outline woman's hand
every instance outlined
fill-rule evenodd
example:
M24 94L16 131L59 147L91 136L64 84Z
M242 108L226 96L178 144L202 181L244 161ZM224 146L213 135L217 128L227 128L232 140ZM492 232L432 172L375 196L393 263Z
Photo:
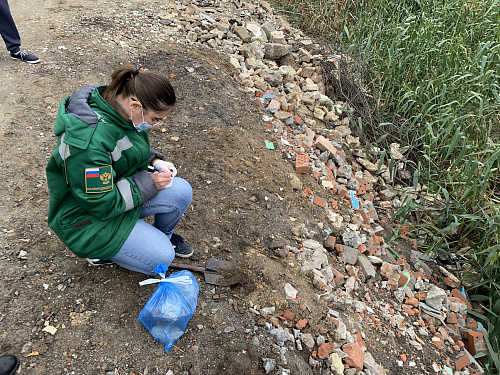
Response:
M173 177L175 177L177 173L177 170L173 163L157 159L153 163L153 167L159 170L168 171L172 174Z
M157 172L150 174L150 177L153 179L156 189L159 190L163 189L172 182L173 177L170 171L166 170L167 171L163 171L163 173Z

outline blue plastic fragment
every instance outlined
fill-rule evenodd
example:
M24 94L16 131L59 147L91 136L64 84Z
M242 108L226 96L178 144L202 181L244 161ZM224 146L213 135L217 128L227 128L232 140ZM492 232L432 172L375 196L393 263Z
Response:
M478 322L478 329L477 327L476 331L486 331L483 325L481 324L483 323Z
M273 94L267 93L263 95L262 98L265 99L272 99L276 97L276 94Z
M467 298L464 287L462 287L461 294L465 297L463 298Z
M349 191L353 208L357 210L359 209L359 200L355 198L355 192L352 190Z

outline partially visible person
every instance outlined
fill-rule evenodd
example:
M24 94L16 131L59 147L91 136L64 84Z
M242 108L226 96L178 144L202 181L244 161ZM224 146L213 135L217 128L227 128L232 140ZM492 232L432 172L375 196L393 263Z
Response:
M21 41L19 33L11 13L7 0L0 0L0 33L6 45L7 49L10 53L12 59L34 64L41 61L38 57L20 49Z
M95 265L106 264L112 262L131 270L155 276L154 268L161 263L170 264L175 256L188 257L193 254L193 250L174 229L191 203L192 189L187 181L175 176L177 171L174 165L166 161L163 155L150 147L147 130L158 125L170 112L176 101L175 92L167 78L158 72L140 70L126 64L112 72L110 86L90 86L79 89L61 102L54 128L58 141L46 168L48 186L50 191L48 224L73 253ZM155 222L151 225L141 219L154 214Z
M18 358L16 356L12 355L2 355L4 356L0 356L0 375L11 375L15 374L15 373L19 367L20 362Z

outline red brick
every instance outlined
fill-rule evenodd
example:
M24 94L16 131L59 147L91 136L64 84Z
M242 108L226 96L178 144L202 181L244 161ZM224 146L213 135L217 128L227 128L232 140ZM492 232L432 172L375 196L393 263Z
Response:
M402 305L403 310L410 316L413 316L415 314L414 310L405 305Z
M318 349L317 353L319 358L323 359L328 357L333 351L333 342L329 342L327 343L323 343Z
M346 364L350 367L354 368L358 371L361 371L363 368L364 354L360 346L356 343L350 343L343 346L342 349L347 356L344 360Z
M306 325L308 321L307 319L301 319L296 323L295 327L300 330L304 328Z
M328 139L323 136L319 136L316 140L316 147L322 151L330 151L330 152L332 155L337 153L337 150Z
M296 157L296 171L299 173L305 173L309 172L309 155L307 154L297 154Z
M399 267L390 263L384 263L380 269L380 272L384 278L389 279L394 279L396 280L399 276Z
M298 124L299 125L301 125L303 123L303 119L297 115L295 115L294 118L294 122Z
M314 199L314 204L315 204L323 208L325 207L327 202L322 198L318 196L317 195Z
M370 223L370 218L368 214L362 210L361 209L360 213L362 217L363 221L363 223L369 225Z
M265 108L264 107L260 99L255 99L254 102L256 104L261 108Z
M285 311L282 315L285 320L294 320L295 318L295 313L294 313L289 310L285 310Z
M306 196L307 197L309 198L312 194L313 196L313 191L309 188L305 188L307 189L303 189L305 190L303 191Z
M315 67L308 67L306 66L302 68L301 72L301 76L307 78L312 76L315 71Z
M344 276L344 275L334 268L332 266L333 276L334 281L337 286L339 285L341 281Z
M339 187L340 189L339 194L339 198L343 198L347 193L347 189L344 185L340 185Z
M462 370L465 367L471 363L470 360L469 356L465 353L462 357L458 358L455 362L455 370L458 371Z
M407 283L409 279L408 278L405 274L400 274L398 281L398 287L403 287Z
M360 347L361 349L365 348L365 351L367 348L363 341L361 333L360 334L359 332L355 334L357 343Z
M446 319L447 323L454 324L458 324L458 320L456 314L448 314Z
M470 304L467 300L459 290L455 288L456 289L452 289L451 293L453 297L455 297L461 300L463 303L467 305L467 309L470 310L472 310L472 306Z
M328 236L325 241L324 243L324 247L329 250L334 250L336 243L336 237L332 236Z
M468 342L468 347L469 351L473 356L475 355L479 352L485 352L487 349L486 343L484 339L483 334L482 332L472 332L470 330L467 334Z

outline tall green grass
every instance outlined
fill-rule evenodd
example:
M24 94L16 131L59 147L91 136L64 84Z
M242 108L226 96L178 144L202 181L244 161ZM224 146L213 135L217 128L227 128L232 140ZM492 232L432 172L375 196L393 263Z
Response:
M405 219L412 213L421 212L421 220L413 224L417 238L426 250L454 253L467 244L472 250L460 258L473 265L472 270L478 275L476 283L469 290L473 298L484 306L484 314L475 314L488 331L489 356L482 361L488 371L500 370L498 355L500 340L500 47L500 0L401 0L396 2L383 0L277 0L277 7L304 14L291 19L308 31L325 37L337 47L349 53L354 70L357 61L361 69L364 88L373 99L373 110L381 114L384 124L362 124L380 129L392 129L391 140L398 141L412 151L408 167L414 170L413 181L415 188L418 183L427 185L429 194L433 197L437 215L426 215L428 208L423 202L407 200L399 213L399 218ZM374 145L377 138L365 140Z

